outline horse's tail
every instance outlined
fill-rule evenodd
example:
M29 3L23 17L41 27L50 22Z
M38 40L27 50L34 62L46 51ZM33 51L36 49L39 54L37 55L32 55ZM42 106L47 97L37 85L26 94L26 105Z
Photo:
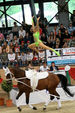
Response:
M64 75L60 74L57 74L58 78L59 77L61 84L62 87L65 92L67 92L67 94L68 94L72 97L75 95L73 94L72 94L67 86L68 84L67 83L67 79Z

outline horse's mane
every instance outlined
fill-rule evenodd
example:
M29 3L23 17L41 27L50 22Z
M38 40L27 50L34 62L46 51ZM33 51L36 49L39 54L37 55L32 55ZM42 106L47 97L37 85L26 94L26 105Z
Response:
M11 67L8 69L18 71L18 74L20 72L24 72L24 70L19 68L20 67Z

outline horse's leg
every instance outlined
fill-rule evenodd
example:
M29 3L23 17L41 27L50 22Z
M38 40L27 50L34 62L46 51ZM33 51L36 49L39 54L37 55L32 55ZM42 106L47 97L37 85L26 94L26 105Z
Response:
M62 108L61 107L61 103L59 94L55 91L55 93L56 97L57 95L56 100L58 104L57 110L58 109Z
M58 103L58 108L57 106L58 109L61 108L61 104L59 94L54 90L56 89L48 89L48 90L50 94L50 100L46 101L45 105L44 106L43 110L46 110L47 105L48 105L51 99L52 101L55 97L55 95Z
M24 92L19 92L16 98L16 104L17 102L17 101L22 94ZM21 112L22 109L17 105L17 109Z
M37 110L38 109L30 104L29 103L29 98L30 92L26 93L25 91L26 97L26 104L30 106L29 107L33 109L33 110Z
M48 105L50 101L50 98L49 101L48 99L44 105L43 110L46 110L46 108Z
M43 110L46 110L46 108L50 101L50 99L46 100L46 101L44 105ZM48 91L49 91L49 90L48 89Z
M61 103L59 94L54 90L49 92L53 95L50 95L50 99L53 100L55 97L58 104L57 110L58 109L62 108L61 107Z

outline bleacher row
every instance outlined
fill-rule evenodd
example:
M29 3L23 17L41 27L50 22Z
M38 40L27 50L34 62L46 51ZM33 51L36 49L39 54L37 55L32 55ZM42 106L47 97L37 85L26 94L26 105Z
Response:
M1 69L3 65L9 66L7 65L18 66L23 66L27 65L29 61L33 62L35 58L36 61L38 61L38 57L37 53L34 52L28 48L28 45L34 42L33 38L33 34L32 27L29 25L22 23L24 24L20 27L16 25L18 24L15 22L14 21L14 26L13 26L11 31L7 31L7 35L5 29L6 28L2 28L2 30L0 32L0 67ZM68 28L64 28L66 27L62 24L58 27L59 26L54 26L53 30L50 33L49 31L50 27L46 25L47 21L46 18L44 22L40 21L39 23L40 29L40 37L39 37L42 41L44 43L48 46L53 48L55 49L62 48L75 47L75 27L71 25L73 24L71 23L70 23Z

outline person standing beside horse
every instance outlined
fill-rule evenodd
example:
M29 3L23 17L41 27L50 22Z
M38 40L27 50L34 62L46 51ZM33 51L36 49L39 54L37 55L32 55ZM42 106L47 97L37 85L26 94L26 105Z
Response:
M50 67L50 71L58 71L59 70L57 66L56 67L55 62L52 62Z
M43 62L43 65L39 67L41 68L39 70L43 72L44 71L48 71L49 69L46 63L47 62Z

